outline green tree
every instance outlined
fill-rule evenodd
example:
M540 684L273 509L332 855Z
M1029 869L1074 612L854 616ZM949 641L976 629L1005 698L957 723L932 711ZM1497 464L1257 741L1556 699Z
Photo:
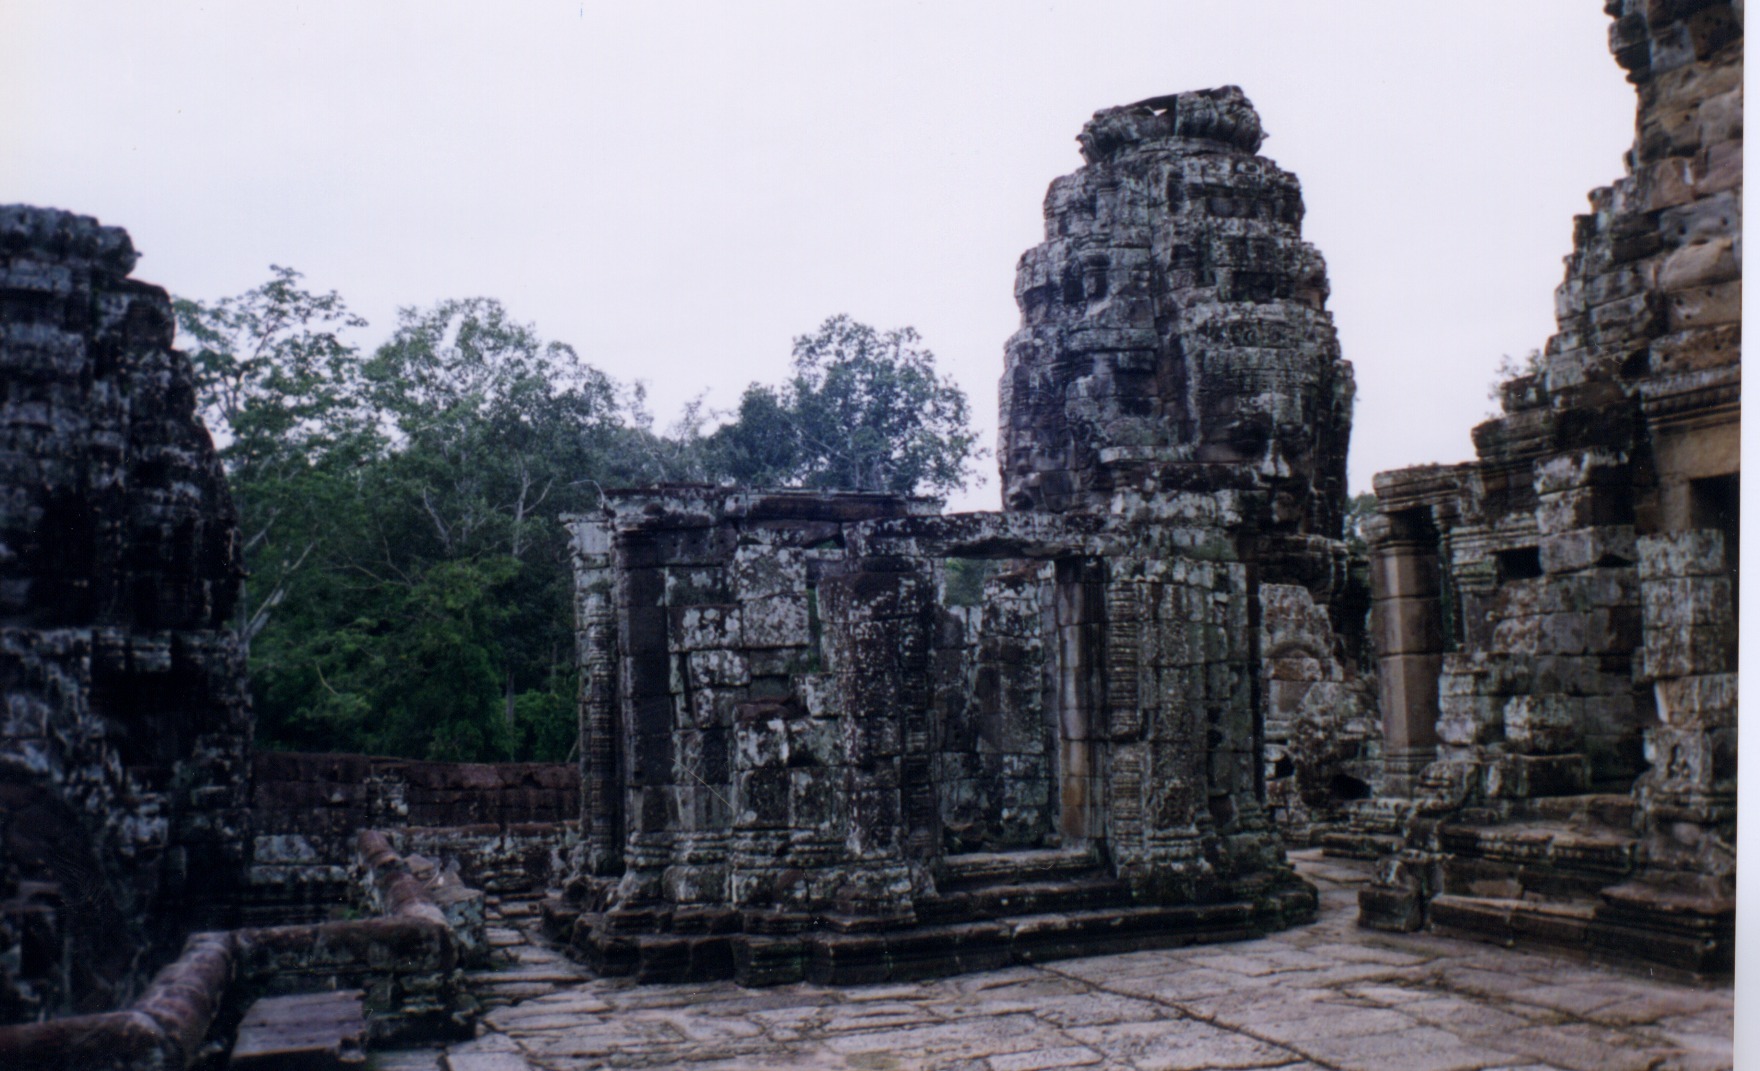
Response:
M1343 523L1343 535L1346 542L1352 549L1367 554L1367 545L1363 529L1368 521L1379 514L1379 505L1377 496L1371 492L1363 492L1349 498Z
M882 332L840 314L825 321L816 333L795 339L791 379L779 388L753 383L744 393L734 419L707 437L708 468L717 476L735 483L903 493L944 493L965 485L971 462L983 455L971 426L967 398L952 380L939 374L933 353L920 345L920 335L909 327Z
M641 467L643 440L624 422L615 385L563 344L547 342L489 299L443 302L427 310L402 310L394 335L366 360L333 329L361 326L336 296L308 293L289 269L276 268L269 284L211 305L182 300L178 310L198 375L202 406L217 434L245 523L252 609L239 620L249 647L261 736L270 744L457 759L564 758L574 737L570 567L560 513L592 508L605 485L623 483Z
M430 561L477 562L482 587L501 606L496 630L473 641L486 650L500 680L499 714L504 731L519 735L522 694L536 693L522 705L527 712L556 709L556 689L563 689L572 720L572 571L560 515L596 507L603 485L627 483L629 437L614 384L563 343L543 341L531 326L513 320L498 302L480 299L442 302L428 310L402 310L397 331L363 368L373 407L394 430L398 446L387 468L383 583L408 585L415 575L396 560L411 555ZM550 728L530 727L533 738L552 738Z
M358 351L340 333L367 326L334 291L320 294L302 288L298 271L273 265L268 283L206 306L183 298L174 302L178 325L195 376L200 412L214 436L234 494L250 576L239 609L238 630L247 645L261 633L315 553L320 554L334 520L359 499L361 467L380 454L385 444L361 398Z
M482 298L443 302L426 311L402 309L398 330L365 366L363 373L372 407L397 430L401 473L430 524L434 552L447 556L496 552L522 562L546 536L560 536L556 513L585 507L597 499L596 480L612 478L623 428L615 387L605 374L585 364L567 344L541 341L531 326L513 321L497 301Z
M241 513L249 580L238 628L247 640L260 737L269 746L372 752L450 760L564 759L576 741L571 564L561 514L596 509L607 487L704 479L899 492L945 491L960 485L976 449L964 395L942 376L911 329L882 333L838 316L796 342L792 377L782 387L751 386L733 422L707 433L710 415L699 399L666 432L656 432L640 384L626 390L489 299L475 298L400 311L392 336L365 358L346 336L366 326L335 293L307 291L293 270L275 266L264 286L209 304L179 300L179 324L196 373L201 410L215 433Z

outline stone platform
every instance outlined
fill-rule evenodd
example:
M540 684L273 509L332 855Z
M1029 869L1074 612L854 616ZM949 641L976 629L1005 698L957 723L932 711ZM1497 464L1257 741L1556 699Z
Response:
M1357 927L1355 897L1368 876L1366 864L1295 854L1298 871L1322 890L1319 922L1250 942L1084 958L916 984L842 988L792 984L753 992L727 982L674 986L637 985L622 979L594 979L490 1011L480 1038L445 1049L373 1054L379 1066L400 1071L583 1071L588 1068L690 1068L695 1071L772 1068L917 1068L1023 1071L1062 1067L1137 1069L1265 1068L1400 1071L1715 1069L1732 1067L1733 991L1677 985L1572 959L1428 935L1387 935Z

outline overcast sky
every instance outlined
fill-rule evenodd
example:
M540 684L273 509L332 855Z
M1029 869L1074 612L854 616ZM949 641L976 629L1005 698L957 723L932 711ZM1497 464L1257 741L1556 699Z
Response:
M1328 259L1334 319L1359 385L1350 480L1359 491L1382 468L1470 457L1469 429L1491 410L1485 391L1501 358L1541 346L1552 329L1552 293L1588 190L1616 179L1632 134L1634 95L1606 51L1606 18L1594 0L1493 0L1464 5L1401 0L1109 3L624 3L536 0L501 3L208 3L5 0L0 53L0 200L66 207L127 228L144 255L136 274L184 296L211 299L259 284L271 263L295 266L316 289L336 288L372 323L368 343L388 334L397 307L486 294L620 380L644 379L663 425L693 396L729 408L747 381L782 379L793 338L841 311L880 327L915 325L968 395L991 443L1003 345L1018 323L1012 293L1015 259L1041 239L1045 185L1081 164L1073 137L1095 109L1230 82L1246 89L1270 134L1262 152L1301 177L1308 209L1305 232ZM995 509L994 460L985 460L982 485L953 505Z

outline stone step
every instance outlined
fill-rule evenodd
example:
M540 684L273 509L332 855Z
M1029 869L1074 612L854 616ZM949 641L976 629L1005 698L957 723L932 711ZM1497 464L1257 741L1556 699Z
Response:
M572 948L598 976L630 976L642 983L680 983L733 976L740 985L759 986L804 981L837 985L908 981L934 976L997 969L1006 965L1170 947L1193 943L1249 939L1314 917L1316 897L1312 885L1293 880L1261 889L1252 900L1182 905L1142 905L1130 902L1064 911L1037 911L1034 904L992 919L929 920L920 912L913 918L849 918L843 926L830 916L791 916L795 929L619 932L604 916L582 915L594 924L578 934ZM1048 895L1059 883L1043 882Z
M974 887L958 888L918 904L918 916L927 922L973 921L1098 909L1127 905L1133 900L1128 885L1116 879L1105 877L1080 877L1075 879L1032 882L1000 882Z
M528 899L504 900L500 903L493 906L490 913L496 918L510 920L527 918L537 915L539 911L539 901Z
M1599 888L1630 875L1638 864L1640 841L1633 834L1606 827L1582 827L1553 822L1527 821L1489 825L1445 824L1437 832L1438 843L1450 856L1444 864L1444 892L1476 897L1568 899L1591 898Z
M956 971L993 970L1013 964L1046 962L1076 955L1104 955L1186 945L1199 941L1236 940L1259 935L1254 904L1223 903L1197 906L1130 906L1013 916L1001 919L926 926L885 934L817 935L806 975L811 982L839 985L910 981L949 973L950 962Z
M1733 966L1735 903L1732 897L1696 893L1633 882L1600 890L1598 895L1569 900L1551 900L1446 894L1433 897L1428 906L1429 927L1438 933L1493 941L1500 944L1529 943L1585 952L1597 959L1641 964L1654 977L1661 964L1664 977L1704 979L1726 976Z
M1440 933L1492 940L1506 944L1517 941L1534 941L1554 946L1587 950L1590 944L1596 904L1589 901L1552 901L1443 894L1432 898L1428 906L1429 927Z
M444 1071L533 1071L531 1064L519 1053L506 1051L480 1052L448 1052L444 1058Z
M1023 884L1068 879L1097 872L1099 862L1090 848L1067 849L1028 849L1015 851L959 854L944 857L942 889L950 889L989 884Z
M442 1071L441 1061L444 1057L444 1050L440 1048L416 1048L412 1049L376 1050L371 1053L372 1071Z
M546 944L539 939L527 944L502 950L501 954L507 961L494 969L500 970L526 970L552 966L566 963L566 958L561 951Z
M483 1011L509 1006L542 997L546 997L568 987L548 984L536 984L534 985L512 985L474 990L473 994L476 998Z
M1403 835L1362 833L1346 830L1327 832L1321 836L1319 843L1328 857L1372 861L1400 850L1404 842Z
M1632 831L1637 802L1630 794L1612 794L1602 793L1576 796L1544 797L1528 801L1527 807L1535 818L1578 825L1599 826L1614 830Z
M324 1071L363 1068L366 1027L360 989L262 998L250 1006L241 1021L228 1066L239 1071Z
M574 924L581 914L580 908L570 905L559 897L549 897L540 902L540 910L543 933L552 940L566 942L572 934Z
M489 986L537 984L552 984L562 986L578 984L587 978L586 972L576 968L571 969L564 964L561 969L522 970L467 972L464 977L469 986Z
M485 931L485 937L488 944L491 948L506 948L526 944L526 937L516 929L507 927L488 927Z

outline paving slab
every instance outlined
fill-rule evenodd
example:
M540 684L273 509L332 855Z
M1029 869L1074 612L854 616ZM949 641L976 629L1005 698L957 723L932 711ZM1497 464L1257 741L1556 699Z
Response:
M267 997L255 1001L246 1011L240 1023L228 1066L242 1071L325 1071L363 1066L366 1025L360 989Z
M905 985L835 988L801 984L749 990L724 982L659 987L591 977L544 944L537 928L516 917L500 919L507 961L500 970L473 975L473 983L509 1002L484 1016L479 1039L449 1047L447 1056L497 1057L501 1064L458 1062L458 1071L497 1071L517 1058L534 1071L683 1067L695 1071L906 1071L1049 1071L1063 1067L1125 1071L1324 1068L1333 1071L1726 1071L1731 1068L1734 1004L1731 988L1684 986L1536 950L1514 950L1429 934L1388 934L1357 927L1355 892L1368 878L1368 865L1297 852L1294 862L1321 891L1321 915L1313 925L1251 941L1061 961ZM520 997L526 985L549 992Z
M449 1052L445 1058L445 1071L532 1071L531 1064L527 1062L523 1056L513 1052L482 1052L465 1054Z

